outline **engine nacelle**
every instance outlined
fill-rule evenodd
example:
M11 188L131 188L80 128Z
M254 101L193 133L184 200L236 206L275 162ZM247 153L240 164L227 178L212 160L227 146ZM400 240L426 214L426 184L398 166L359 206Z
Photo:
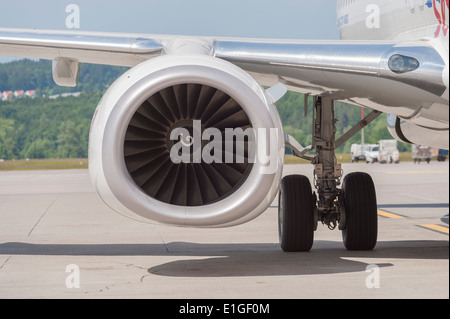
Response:
M184 226L211 227L225 227L247 222L262 213L272 202L277 193L282 173L284 146L281 122L276 108L267 93L243 70L225 61L209 56L173 56L160 57L144 62L125 73L111 86L99 103L92 122L89 149L89 169L93 183L103 200L114 210L125 215L136 214L144 218L163 223ZM225 132L251 132L255 136L232 137L231 142ZM188 160L180 160L180 155L187 150Z
M443 149L449 149L449 130L447 129L431 128L420 126L402 119L395 115L387 114L387 126L390 133L393 137L399 141L412 144L428 146Z

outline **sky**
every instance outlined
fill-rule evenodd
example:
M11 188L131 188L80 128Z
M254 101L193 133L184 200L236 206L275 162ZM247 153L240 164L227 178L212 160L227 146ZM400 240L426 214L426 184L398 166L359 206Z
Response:
M67 30L66 21L71 12L66 12L67 5L74 4L78 6L80 13L80 28L72 30L160 34L199 35L216 36L270 38L305 39L339 39L336 12L336 0L195 0L117 0L113 1L95 0L0 0L3 10L0 21L0 28L22 28ZM0 56L0 63L11 59Z

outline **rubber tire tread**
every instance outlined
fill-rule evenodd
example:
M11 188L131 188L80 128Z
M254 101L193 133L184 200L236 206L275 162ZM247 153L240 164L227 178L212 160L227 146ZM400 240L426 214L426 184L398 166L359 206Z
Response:
M281 186L279 196L279 219L281 214L283 214L283 222L281 226L279 222L279 230L280 244L283 251L288 252L302 252L309 251L313 245L314 235L313 197L311 185L309 180L306 176L300 175L290 175L283 178L281 182ZM282 206L282 212L280 209ZM282 205L280 205L282 200Z
M347 250L372 250L376 245L377 241L378 227L377 204L375 188L372 178L368 173L356 172L348 174L344 179L342 190L343 190L346 216L346 227L342 232L344 244Z

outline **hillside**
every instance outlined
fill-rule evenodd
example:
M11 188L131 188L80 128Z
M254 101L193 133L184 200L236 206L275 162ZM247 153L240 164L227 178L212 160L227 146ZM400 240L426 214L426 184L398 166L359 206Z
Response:
M74 88L60 87L55 84L52 77L52 62L48 60L40 60L38 61L25 59L8 63L0 64L0 91L17 90L36 90L39 95L45 94L48 95L79 91L90 93L93 92L102 92L106 90L112 82L125 72L129 68L89 64L80 64L80 70L78 82L78 86Z
M0 65L0 91L11 90L37 90L38 97L31 99L27 98L10 101L0 101L0 159L43 158L82 158L87 156L88 140L90 122L96 106L100 100L102 95L115 79L125 72L127 68L85 64L81 65L79 84L76 88L68 88L60 87L53 83L51 72L51 61L43 61L21 60ZM303 95L290 92L276 104L286 132L294 136L304 146L311 144L312 112L312 99L310 99L308 117L303 117ZM336 102L337 133L338 137L359 121L361 112L360 108ZM380 139L391 138L386 128L385 117L381 116L365 130L366 143L375 143ZM41 96L76 91L83 92L79 97L71 97L52 99ZM361 139L359 133L337 151L341 153L350 151L350 143L358 143ZM402 144L399 148L403 151L408 150L408 146Z

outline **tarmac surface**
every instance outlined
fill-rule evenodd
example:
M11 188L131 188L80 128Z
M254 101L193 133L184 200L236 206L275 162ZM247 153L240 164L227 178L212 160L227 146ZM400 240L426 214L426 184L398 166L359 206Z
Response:
M378 244L372 252L351 252L344 249L340 230L331 231L321 224L315 234L315 242L311 251L306 253L282 253L278 243L277 216L277 200L258 218L244 225L222 229L194 229L173 227L142 222L124 217L114 212L104 204L91 185L87 170L0 172L0 298L138 298L161 299L305 299L378 298L389 299L420 298L449 298L449 246L448 223L449 203L449 163L417 163L385 164L343 164L344 174L354 171L365 171L371 174L376 186L379 209L379 227ZM312 178L312 165L287 165L284 174L304 174Z

